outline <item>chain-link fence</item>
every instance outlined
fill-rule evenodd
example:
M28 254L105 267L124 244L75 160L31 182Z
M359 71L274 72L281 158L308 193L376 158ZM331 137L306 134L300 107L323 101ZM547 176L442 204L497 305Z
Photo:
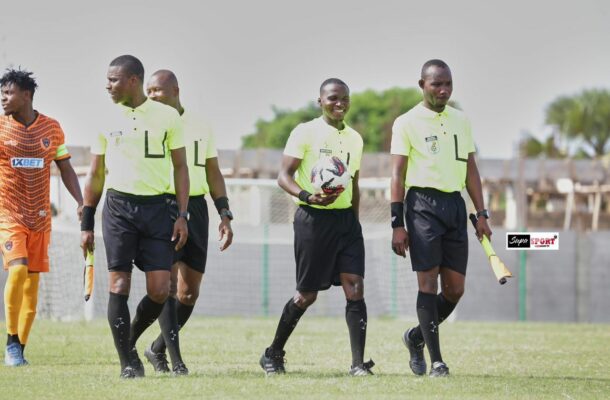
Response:
M295 292L295 270L292 221L296 206L291 197L278 187L275 180L227 179L227 189L235 219L233 225L235 236L233 245L224 252L220 252L217 245L219 220L211 199L207 199L210 215L210 236L208 261L200 298L194 313L206 315L274 315L280 312L287 299ZM415 315L414 301L417 291L415 277L407 260L394 256L390 249L389 206L388 180L363 180L360 184L361 192L360 215L365 239L366 261L365 293L370 315ZM94 297L85 304L82 293L83 264L79 241L78 223L65 215L55 221L50 254L51 272L42 276L38 311L40 316L63 320L102 317L106 314L108 283L103 238L97 237ZM321 293L316 304L307 313L317 315L340 315L344 313L345 300L341 288L333 288ZM145 294L145 276L134 268L130 298L132 310Z

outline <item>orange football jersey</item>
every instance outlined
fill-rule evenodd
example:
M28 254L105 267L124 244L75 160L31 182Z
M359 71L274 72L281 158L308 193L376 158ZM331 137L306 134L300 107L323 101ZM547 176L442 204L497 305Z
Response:
M64 142L64 134L58 122L51 118L39 113L34 122L27 127L8 116L0 116L0 222L17 223L26 227L33 231L49 231L51 227L50 192L50 166L52 161L66 159L70 157Z

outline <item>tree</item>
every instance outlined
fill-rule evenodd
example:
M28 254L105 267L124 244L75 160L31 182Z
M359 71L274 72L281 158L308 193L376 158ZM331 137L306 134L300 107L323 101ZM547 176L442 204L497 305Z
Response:
M320 115L319 107L313 102L311 102L306 106L296 111L284 110L278 108L274 106L272 109L274 116L270 121L259 119L256 123L256 133L249 135L242 138L242 146L245 148L283 148L292 129L298 124L312 119Z
M528 158L536 158L540 157L549 158L564 158L568 155L563 151L558 143L558 139L556 134L551 134L545 139L539 140L530 133L526 133L525 137L521 140L520 144L521 156Z
M574 96L563 96L558 98L550 104L546 111L546 120L547 124L554 126L562 136L571 141L581 141L585 146L578 149L577 153L583 153L593 157L600 157L608 152L608 143L610 139L610 91L598 89L585 90Z
M420 102L422 98L420 90L412 88L393 88L380 92L369 90L351 95L351 106L346 122L363 136L365 151L388 151L390 147L392 125L396 117L407 111ZM268 121L260 119L256 122L256 133L243 137L242 142L244 148L255 148L259 147L272 148L283 148L290 133L294 127L300 123L313 119L321 115L318 105L311 101L307 106L295 111L283 110L273 106L274 117Z

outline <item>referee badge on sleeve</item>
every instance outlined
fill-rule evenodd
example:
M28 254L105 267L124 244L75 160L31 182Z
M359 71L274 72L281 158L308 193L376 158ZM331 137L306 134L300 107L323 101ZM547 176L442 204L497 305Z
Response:
M440 150L440 145L438 139L436 135L434 135L425 138L427 148L430 154L437 154Z

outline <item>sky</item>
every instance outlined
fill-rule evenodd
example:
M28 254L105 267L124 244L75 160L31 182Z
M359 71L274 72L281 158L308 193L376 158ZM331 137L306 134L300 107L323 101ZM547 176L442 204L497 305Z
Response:
M241 1L115 1L93 2L68 0L35 1L3 8L0 14L0 68L17 65L34 72L40 86L34 98L35 109L60 121L70 145L88 145L96 133L95 113L113 106L104 86L109 61L122 54L133 54L144 63L147 78L157 69L172 69L179 79L183 106L204 115L215 128L219 149L235 149L241 146L241 137L254 132L256 120L272 118L272 105L282 109L298 109L317 99L319 84L328 77L338 77L347 82L353 93L369 89L382 90L393 87L417 87L421 65L430 58L442 58L452 69L454 88L453 98L470 117L481 158L511 158L524 131L542 138L549 129L544 124L544 110L558 96L576 94L586 88L610 88L610 2L605 0L555 1L513 1L477 0L418 2L411 1L311 0L299 2L277 0Z

